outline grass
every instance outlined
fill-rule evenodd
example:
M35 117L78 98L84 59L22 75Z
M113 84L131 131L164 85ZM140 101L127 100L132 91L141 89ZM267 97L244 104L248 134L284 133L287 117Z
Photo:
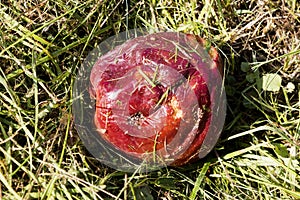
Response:
M0 199L158 199L300 199L300 39L300 4L297 0L277 1L268 1L264 0L252 1L212 0L198 1L170 0L114 1L103 0L37 1L0 1L0 178ZM198 34L207 39L217 47L224 60L228 106L227 118L223 133L216 147L207 157L193 164L180 168L168 167L155 172L129 174L111 169L100 163L87 152L74 128L72 113L72 86L79 68L88 52L107 38L119 32L140 26L149 30L167 30ZM264 90L261 85L262 77L267 74L278 74L282 79L279 91L273 92Z

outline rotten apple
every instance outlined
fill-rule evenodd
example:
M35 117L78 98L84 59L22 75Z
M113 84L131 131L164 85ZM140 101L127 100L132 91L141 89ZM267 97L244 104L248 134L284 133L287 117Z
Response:
M93 66L90 76L90 96L96 100L94 121L99 136L119 151L137 159L152 162L162 162L170 165L179 166L196 159L201 150L204 141L209 131L214 125L213 104L218 95L216 84L220 79L223 70L219 55L215 48L208 45L206 41L196 35L165 32L138 37L130 40L101 56ZM209 137L219 137L217 134ZM216 144L212 142L207 146ZM211 150L212 146L207 148Z

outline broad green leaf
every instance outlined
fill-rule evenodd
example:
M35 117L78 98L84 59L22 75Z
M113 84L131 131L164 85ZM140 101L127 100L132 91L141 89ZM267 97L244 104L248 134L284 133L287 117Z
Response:
M266 91L278 92L280 89L282 80L281 76L280 76L277 74L273 74L269 73L271 74L267 74L262 77L262 89Z
M155 183L156 185L163 188L168 189L176 189L175 182L174 183L174 178L170 177L161 177L159 178L155 181Z

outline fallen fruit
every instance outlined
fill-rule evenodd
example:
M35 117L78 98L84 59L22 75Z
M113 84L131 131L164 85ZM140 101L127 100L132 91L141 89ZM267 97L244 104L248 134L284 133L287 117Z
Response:
M224 102L220 102L220 83L222 79L220 74L223 70L222 63L218 53L214 47L207 47L207 42L198 36L167 32L162 32L135 38L130 40L101 56L93 66L90 76L90 92L91 98L96 100L94 121L99 135L117 150L131 157L151 163L180 166L198 158L199 153L206 155L214 146L219 135L220 128L214 128L216 122L223 126L222 121L213 122L215 116L213 112L217 109L215 103L222 103L222 109ZM203 147L203 142L207 136L209 131L216 131L215 135L210 135L207 144Z

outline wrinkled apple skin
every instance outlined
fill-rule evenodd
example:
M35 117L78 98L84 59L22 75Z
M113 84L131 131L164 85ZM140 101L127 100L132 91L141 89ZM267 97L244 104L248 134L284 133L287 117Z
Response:
M95 124L100 136L119 150L131 156L142 159L149 159L155 152L160 158L171 160L170 165L179 166L196 159L211 122L211 102L214 96L210 92L206 82L208 78L212 79L223 71L222 62L216 49L211 47L205 52L206 41L200 37L189 34L182 38L170 33L158 33L133 39L114 49L98 59L91 72L90 79L90 93L92 98L96 99ZM178 43L188 43L193 47L200 48L203 54L207 54L211 58L209 76L204 76L198 68L207 68L206 63L197 55L191 51L188 59L185 54L177 52L175 57L172 44L174 37ZM185 86L179 86L181 81L191 89L184 91ZM196 60L193 64L190 59Z

